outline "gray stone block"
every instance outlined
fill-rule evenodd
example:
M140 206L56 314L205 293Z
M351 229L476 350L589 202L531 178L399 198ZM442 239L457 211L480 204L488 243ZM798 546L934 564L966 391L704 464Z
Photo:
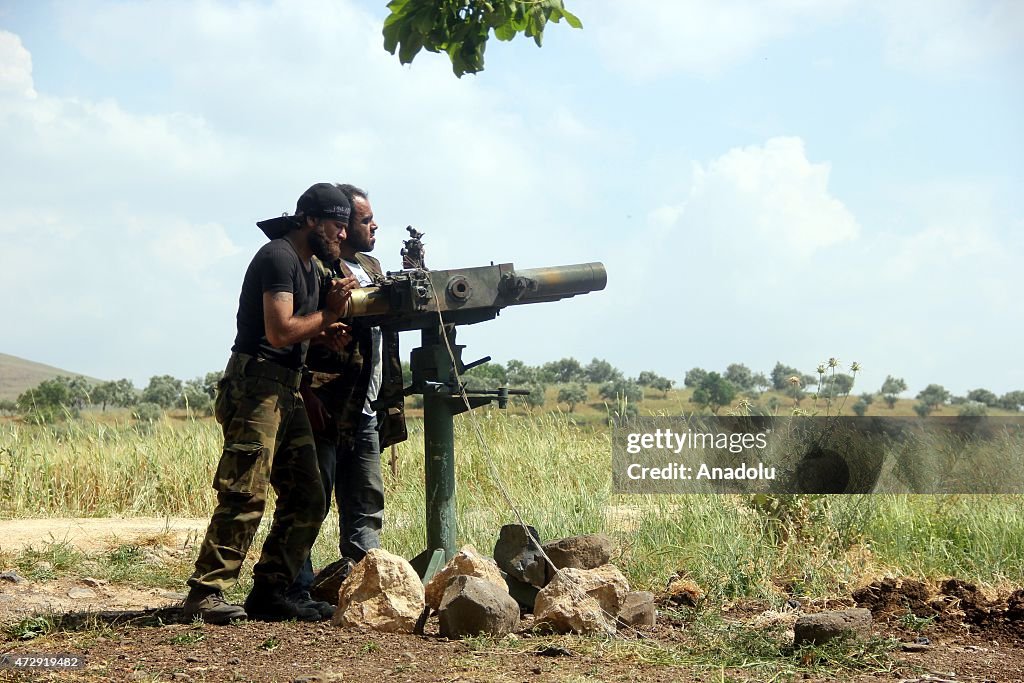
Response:
M862 608L851 608L842 610L802 615L798 618L794 628L794 644L798 647L805 644L811 644L820 645L838 638L847 639L855 639L866 638L870 636L872 625L872 616L870 610Z
M510 633L519 625L519 605L509 594L485 579L473 576L461 575L455 577L444 593L439 611L440 636L451 638L459 638L481 635L501 636Z
M547 583L545 564L539 545L535 539L539 540L539 536L533 527L527 527L532 538L527 533L522 526L515 524L502 526L494 549L493 556L500 569L516 580L541 588Z

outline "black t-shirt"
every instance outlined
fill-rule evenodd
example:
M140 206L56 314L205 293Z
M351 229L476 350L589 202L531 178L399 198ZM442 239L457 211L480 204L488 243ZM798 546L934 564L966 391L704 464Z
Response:
M298 370L304 363L309 341L275 349L267 339L264 321L263 293L287 292L293 294L293 316L303 316L314 312L318 309L319 289L319 278L315 268L306 269L291 244L285 238L271 240L257 252L247 269L242 285L237 316L237 333L232 350L267 359L286 367Z

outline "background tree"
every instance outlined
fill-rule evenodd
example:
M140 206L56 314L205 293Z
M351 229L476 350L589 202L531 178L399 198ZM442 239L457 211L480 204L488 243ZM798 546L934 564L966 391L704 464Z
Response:
M588 381L592 383L601 383L618 380L623 378L622 373L607 361L602 359L595 358L584 368L584 373Z
M690 400L702 407L707 407L716 415L721 407L731 404L737 393L736 386L716 372L710 372L695 389L693 395Z
M1024 406L1024 391L1012 391L1006 393L999 399L998 406L1006 410L1016 411L1020 411L1022 406Z
M874 400L874 395L868 392L865 392L860 395L859 400L863 402L868 406L872 404Z
M826 396L839 396L848 395L854 385L854 378L850 375L842 373L836 373L835 375L827 376L822 383L821 390L821 395Z
M545 27L549 21L557 23L564 19L573 28L583 28L580 20L567 10L561 0L391 0L387 6L391 14L385 19L383 31L385 49L393 55L397 50L401 64L410 64L421 49L446 53L450 59L456 77L481 71L484 67L484 51L492 30L497 39L508 42L520 33L532 38L537 46L541 46Z
M604 383L599 389L599 396L608 401L612 401L623 400L629 403L638 403L642 401L644 395L642 387L633 380L619 377L610 381Z
M672 388L674 381L662 376L658 375L652 371L644 371L639 374L636 383L643 387L649 387L662 393L667 396L667 392Z
M82 407L89 402L90 385L83 377L58 376L44 381L19 395L15 402L19 413L34 420L42 422L50 422L63 416L76 417Z
M980 388L969 391L966 396L967 400L980 403L988 407L995 407L998 403L998 397L992 392L986 389Z
M588 398L587 385L580 383L575 383L564 386L560 388L557 396L557 402L568 404L570 413L574 412L574 408L578 404L586 402Z
M570 357L543 364L541 369L543 378L547 381L555 383L566 384L579 381L584 378L584 371L582 366L579 361L574 358Z
M740 390L748 390L754 388L754 377L753 373L747 366L737 363L728 365L724 377Z
M907 390L907 385L903 378L897 378L887 375L887 376L881 387L880 392L883 396L883 399L889 408L893 409L898 399L898 395Z
M16 412L18 408L16 402L12 400L8 399L0 400L0 413L8 414L12 414Z
M490 362L475 367L462 374L462 378L467 387L483 389L494 389L508 384L508 375L504 366L499 363ZM526 377L524 378L516 378L524 382L530 381L533 377Z
M177 407L190 410L197 414L212 415L213 413L217 384L220 378L220 373L209 373L203 377L199 377L186 381L179 397L176 402Z
M777 362L770 374L772 386L776 391L784 391L789 386L788 382L789 378L794 376L801 377L801 373L796 369L789 366L785 366L781 362ZM816 383L817 379L812 380Z
M108 405L116 407L126 407L136 404L139 395L130 379L126 379L104 382L94 387L91 396L93 404L100 404L104 412Z
M940 385L936 384L930 384L915 397L922 403L930 407L929 412L946 403L950 398L950 392Z
M980 401L968 400L959 408L958 415L961 417L981 417L988 414L988 405Z
M698 367L694 367L687 372L684 378L684 385L688 388L694 388L700 385L701 382L707 377L708 373L706 370Z
M182 382L170 375L152 376L149 383L142 393L140 402L157 404L163 409L168 409L176 405L183 392Z
M852 409L854 413L858 416L862 417L866 414L868 407L868 403L863 400L861 397L858 401L853 404Z
M507 381L510 386L522 386L539 380L537 368L527 365L522 361L515 359L511 359L506 366L506 373Z
M770 381L764 373L755 373L753 376L753 386L757 391L762 392L766 391L771 385Z
M538 381L515 387L517 388L526 389L530 391L529 395L514 397L531 409L535 408L543 407L546 401L546 385Z

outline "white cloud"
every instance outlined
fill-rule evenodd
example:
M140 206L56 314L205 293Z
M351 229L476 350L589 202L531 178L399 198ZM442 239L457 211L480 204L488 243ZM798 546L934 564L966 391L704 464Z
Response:
M830 194L828 184L831 166L828 162L812 163L807 157L801 138L781 137L769 139L765 144L732 149L705 165L696 164L689 197L680 207L679 230L690 235L704 234L716 248L727 249L733 254L743 251L762 258L769 252L787 260L806 258L821 249L854 239L860 231L857 221L841 201ZM662 216L671 216L671 207L664 207L656 212Z
M511 114L507 95L476 80L453 78L445 57L422 54L412 71L380 48L380 19L349 3L321 0L305 3L217 5L206 2L62 5L66 34L86 59L80 68L87 73L95 61L104 64L99 96L59 97L33 89L31 56L14 34L0 34L0 159L0 235L0 285L39 282L35 300L7 299L0 307L3 317L26 322L5 336L5 350L100 376L165 372L186 377L220 366L231 338L237 293L247 259L264 239L252 223L293 208L296 195L313 181L352 181L369 189L382 227L377 251L387 266L395 267L404 225L412 223L430 233L429 252L434 263L456 266L511 261L535 267L537 241L544 239L552 263L586 260L558 254L575 248L575 238L552 209L582 201L580 171L548 143L570 129L586 137L587 123L562 106L555 126L537 126L528 111ZM52 340L70 321L83 345L99 350L95 355L64 361L70 349ZM122 75L135 85L134 98L120 99ZM157 83L149 94L134 81L140 71ZM61 277L40 279L39 259L45 254L46 270Z
M886 31L886 57L893 64L900 67L940 75L957 75L970 72L1014 53L1021 56L1024 34L1024 4L1016 0L997 0L986 2L967 0L904 0L900 2L877 2L877 8ZM1020 61L1015 69L1019 72Z
M593 26L608 64L640 80L678 71L711 77L748 58L769 43L807 29L811 26L839 17L851 3L847 0L827 2L812 0L725 0L710 3L699 0L642 0L628 3L606 0L594 5L593 19L587 26Z
M36 94L33 85L31 72L32 68L31 55L23 45L18 36L0 29L0 97L7 95L26 98L34 98Z
M862 2L847 0L725 0L710 3L699 0L640 0L630 3L602 0L587 18L609 66L639 81L679 72L710 78L752 57L776 41L807 33L846 17L866 21L882 32L886 59L897 67L943 76L972 73L1012 54L1021 55L1024 32L1024 4L1016 0L914 0ZM832 68L832 56L813 55L809 62L817 68Z

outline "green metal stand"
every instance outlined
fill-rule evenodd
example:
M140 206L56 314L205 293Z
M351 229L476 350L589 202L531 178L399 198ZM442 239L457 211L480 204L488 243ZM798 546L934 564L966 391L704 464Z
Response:
M468 366L463 364L461 357L463 346L455 345L455 326L436 326L422 330L421 346L411 352L412 385L406 393L423 393L427 545L425 550L410 561L425 582L448 561L454 557L457 547L457 527L455 494L454 416L471 409L497 401L500 408L505 407L509 394L522 394L526 391L501 389L496 391L474 392L463 401L454 370L457 365L460 374L470 367L488 361L489 357Z

